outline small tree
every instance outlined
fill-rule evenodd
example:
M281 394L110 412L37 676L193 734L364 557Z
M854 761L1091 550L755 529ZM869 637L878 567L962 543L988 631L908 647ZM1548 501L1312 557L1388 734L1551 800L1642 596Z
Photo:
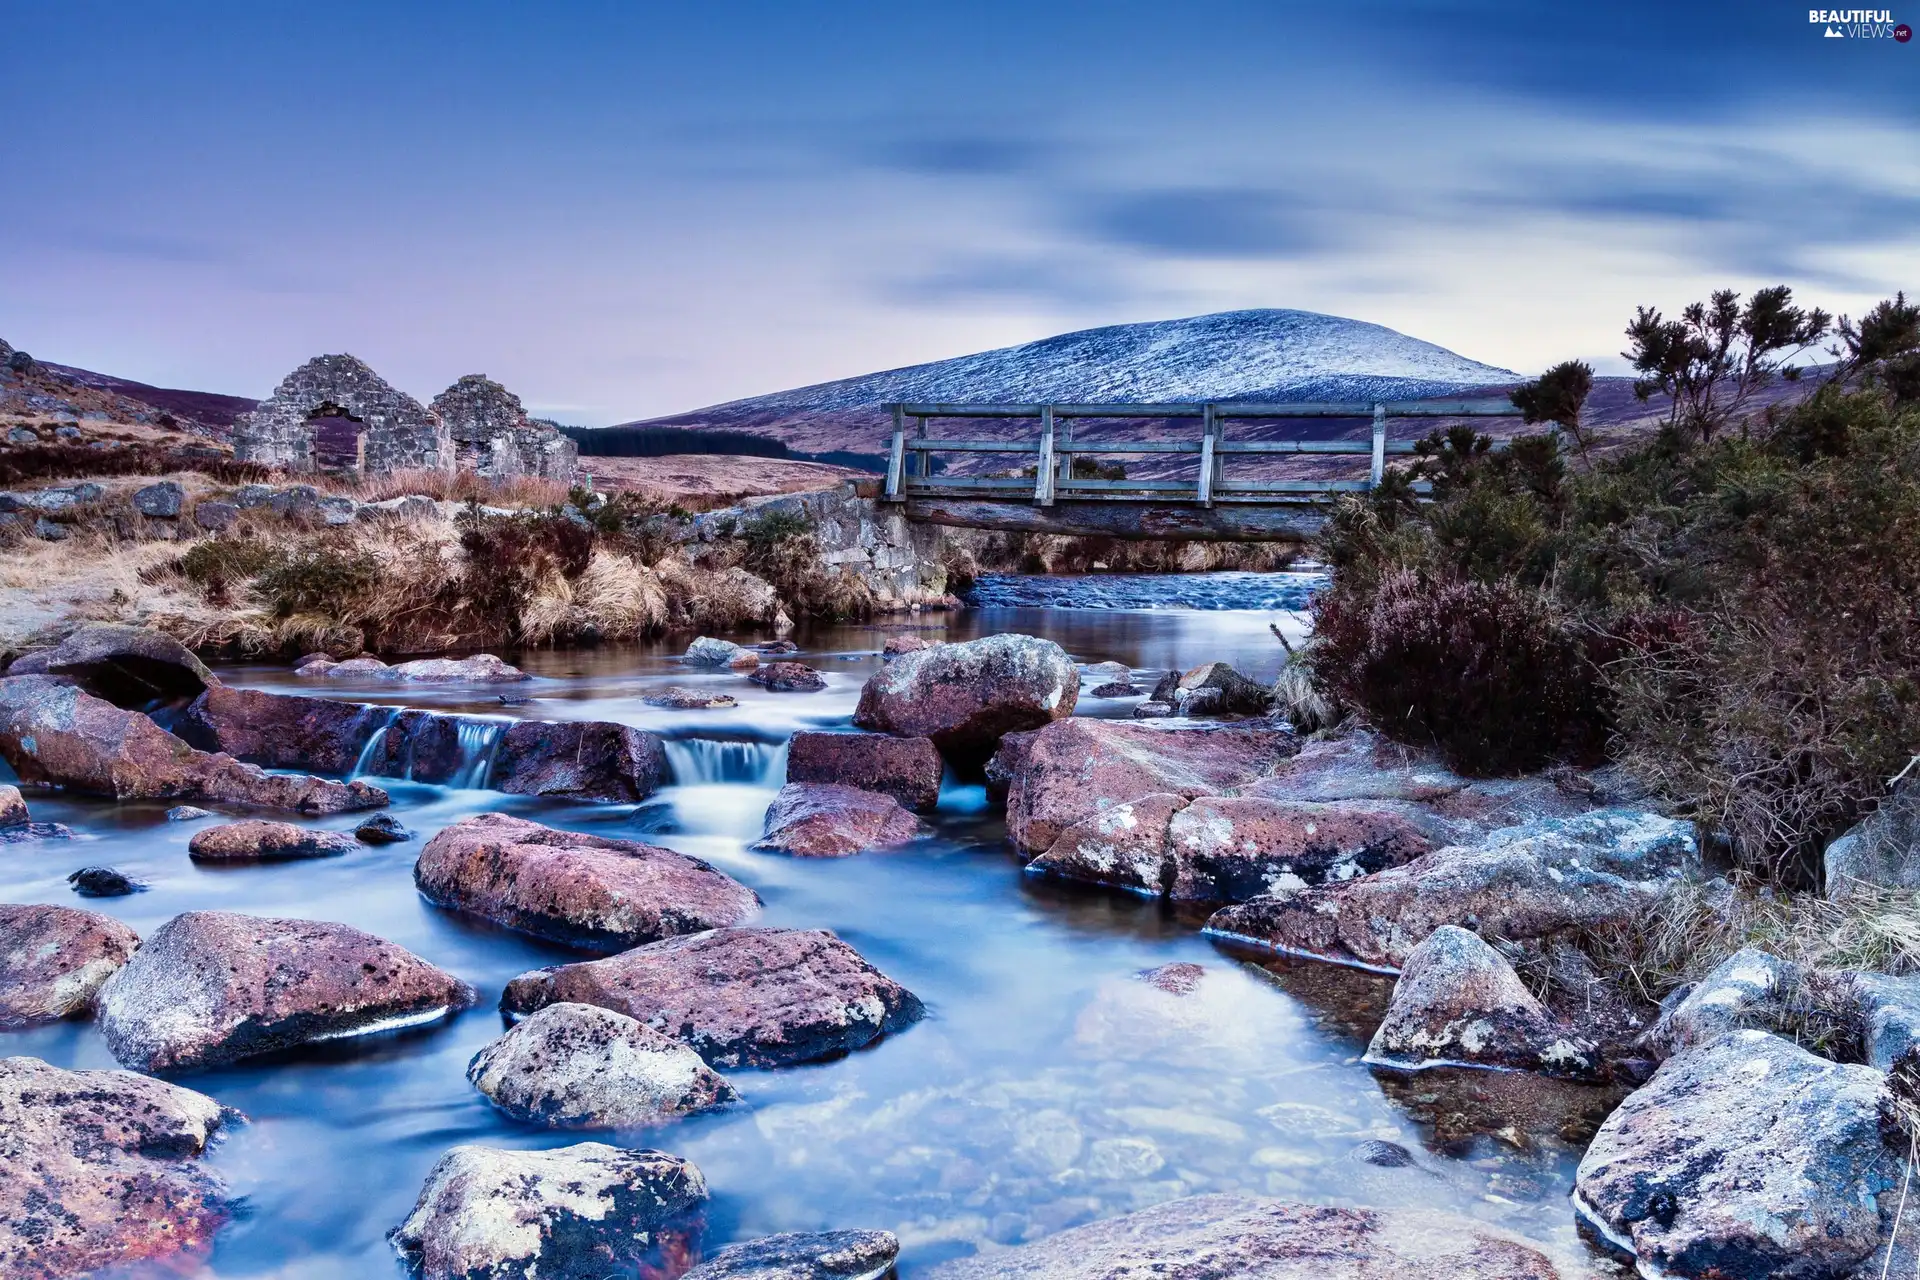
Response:
M1743 411L1753 394L1779 376L1794 381L1802 372L1788 363L1827 335L1832 317L1818 307L1806 311L1792 304L1791 288L1783 285L1756 291L1743 307L1736 290L1717 291L1707 303L1690 303L1676 320L1667 319L1655 308L1641 307L1626 331L1631 346L1623 355L1640 375L1634 385L1635 395L1644 401L1659 393L1671 398L1667 426L1699 440L1708 440Z
M1920 306L1909 304L1901 291L1892 299L1881 301L1856 324L1843 315L1837 325L1840 343L1828 349L1839 361L1833 378L1838 382L1857 374L1888 388L1898 402L1920 400Z
M1566 361L1552 367L1535 380L1513 390L1509 397L1514 406L1522 410L1524 421L1530 425L1550 423L1566 433L1574 442L1583 460L1587 458L1591 441L1582 428L1580 416L1593 384L1593 368L1581 361Z

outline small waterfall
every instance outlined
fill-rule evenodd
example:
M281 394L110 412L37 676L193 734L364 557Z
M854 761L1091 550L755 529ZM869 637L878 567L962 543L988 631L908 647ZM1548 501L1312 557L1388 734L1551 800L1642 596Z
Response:
M457 731L460 765L450 785L463 789L483 789L489 780L496 753L509 723L505 721L462 719L458 724Z
M400 708L395 707L386 709L385 719L372 732L346 777L349 781L368 772L385 743L389 731L397 720L401 712Z
M698 738L666 739L663 744L677 786L732 784L777 788L784 782L787 746L784 741L779 743Z

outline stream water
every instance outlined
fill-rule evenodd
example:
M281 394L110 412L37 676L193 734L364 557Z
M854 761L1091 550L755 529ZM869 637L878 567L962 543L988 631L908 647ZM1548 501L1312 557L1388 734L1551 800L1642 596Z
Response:
M220 673L233 684L495 715L618 720L664 733L677 781L638 807L568 803L391 780L392 810L417 840L322 861L218 869L191 864L184 848L198 824L165 822L163 805L36 797L34 817L71 824L81 839L0 847L0 900L65 903L116 914L145 934L181 910L211 908L345 922L395 941L474 983L483 1003L441 1026L341 1042L180 1078L250 1117L210 1157L246 1202L210 1260L215 1277L381 1277L401 1274L384 1234L406 1215L431 1164L456 1142L544 1148L601 1136L533 1129L502 1118L463 1078L468 1060L502 1029L494 1004L510 977L575 954L428 906L410 882L418 842L469 814L497 809L570 829L645 839L706 858L760 892L768 925L831 928L927 1003L924 1022L841 1060L776 1071L733 1071L744 1106L610 1139L690 1157L709 1179L708 1245L785 1230L882 1227L901 1237L903 1278L949 1256L1021 1242L1188 1193L1239 1191L1334 1204L1441 1207L1526 1234L1580 1271L1611 1268L1578 1241L1567 1196L1579 1150L1612 1100L1600 1092L1489 1073L1377 1075L1357 1061L1391 985L1379 976L1224 952L1154 903L1025 876L981 787L948 780L930 838L898 851L806 861L748 851L784 770L784 741L798 727L845 726L886 634L921 627L930 639L1024 632L1052 637L1083 662L1120 660L1144 675L1217 658L1269 679L1283 658L1268 623L1299 629L1297 585L1261 575L1199 575L1143 587L1095 579L1004 584L981 596L1009 604L800 634L801 657L827 674L821 693L770 693L736 675L693 673L673 660L687 642L515 656L537 678L513 689L532 701L504 707L492 691L296 682L284 667L232 667ZM72 1067L113 1067L98 1033L79 1022L6 1035L0 1048ZM132 898L77 900L64 877L84 865L112 865L151 884ZM738 708L682 713L646 706L642 695L667 684L724 687ZM1168 997L1132 975L1174 961L1202 963L1211 975L1192 997ZM1401 1144L1414 1163L1384 1168L1356 1156L1370 1139ZM491 735L474 735L464 781L482 782ZM1083 699L1082 714L1125 715L1128 701Z

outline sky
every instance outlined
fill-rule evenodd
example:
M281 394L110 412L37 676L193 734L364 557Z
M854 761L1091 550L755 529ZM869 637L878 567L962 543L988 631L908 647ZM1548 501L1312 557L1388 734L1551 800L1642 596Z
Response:
M1576 356L1621 373L1621 331L1638 304L1673 310L1714 288L1785 284L1832 311L1857 313L1897 289L1920 290L1920 41L1827 36L1806 7L1783 3L1216 2L720 3L606 2L178 3L0 0L0 336L40 357L161 385L260 396L309 356L347 350L423 401L464 373L486 372L547 417L596 426L1094 327L1247 307L1301 307L1378 323L1524 373Z

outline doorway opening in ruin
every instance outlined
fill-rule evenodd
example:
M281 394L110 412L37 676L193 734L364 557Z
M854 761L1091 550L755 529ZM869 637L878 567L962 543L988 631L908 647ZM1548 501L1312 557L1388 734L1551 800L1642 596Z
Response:
M339 406L329 402L321 405L307 420L312 434L314 461L317 469L361 471L364 461L364 423Z

